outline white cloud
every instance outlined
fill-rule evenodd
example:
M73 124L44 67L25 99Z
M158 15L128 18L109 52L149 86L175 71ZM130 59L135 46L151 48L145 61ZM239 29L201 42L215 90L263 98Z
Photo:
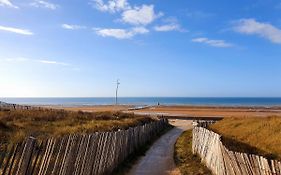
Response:
M140 7L134 7L133 9L125 10L122 14L122 21L126 23L128 23L134 25L146 25L151 23L156 19L159 17L163 16L163 13L159 12L161 13L156 14L154 10L154 6L152 5L143 5Z
M34 2L33 2L29 5L40 8L45 8L49 9L54 10L58 8L58 5L54 4L44 0L34 0Z
M101 11L106 12L114 13L118 12L121 14L121 18L120 18L114 21L117 21L133 25L134 26L143 26L147 25L151 23L158 18L164 15L163 14L162 12L157 13L154 9L154 5L149 5L143 4L139 6L135 5L136 6L131 6L128 2L127 0L109 0L105 3L104 0L91 0L90 4L94 6L97 9Z
M136 27L129 30L123 29L108 29L106 28L102 29L98 28L94 28L95 31L97 35L99 35L103 37L113 37L117 39L127 39L131 38L136 35L139 34L144 34L149 32L146 28L142 27Z
M34 34L30 31L25 29L16 28L12 27L0 26L0 30L14 33L25 35L32 35Z
M196 38L192 39L192 42L201 43L202 43L215 47L219 47L223 48L232 47L233 45L233 44L225 42L224 40L214 40L202 37L203 38Z
M133 33L136 34L144 34L149 32L149 30L144 27L134 27L132 30Z
M119 39L127 39L132 37L132 33L131 33L128 31L124 29L99 29L101 30L96 30L96 33L101 36L106 37L113 37Z
M233 27L234 31L245 34L252 35L257 35L267 39L274 43L281 44L281 29L278 28L268 23L265 23L259 22L254 19L241 19L241 20L234 22L234 26Z
M103 0L94 0L90 1L92 2L91 4L96 8L101 11L105 12L109 12L114 13L120 11L126 10L131 8L128 2L126 1L128 0L110 0L106 3L105 4Z
M0 6L12 7L13 8L18 8L18 7L12 4L11 1L12 0L0 0Z
M62 24L61 27L65 29L73 30L84 29L86 28L86 26L76 25L66 24Z

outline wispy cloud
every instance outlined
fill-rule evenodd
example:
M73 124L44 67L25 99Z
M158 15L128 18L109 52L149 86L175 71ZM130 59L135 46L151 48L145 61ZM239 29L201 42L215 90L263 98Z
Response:
M62 62L55 61L51 60L34 60L40 63L47 64L60 65L65 66L69 66L70 64Z
M17 28L4 26L0 26L0 30L3 31L15 33L23 35L32 35L34 34L30 31L26 29Z
M268 23L259 22L254 19L241 19L239 20L234 22L233 25L233 30L239 33L241 33L251 35L257 35L259 36L267 39L274 43L281 44L281 29L278 28Z
M62 24L61 27L65 29L73 30L84 29L87 27L85 26L80 25L66 24Z
M144 34L149 32L149 30L143 27L136 27L128 30L124 29L120 29L104 28L103 29L99 28L94 28L95 31L97 35L99 35L103 37L113 37L117 39L127 39L131 38L136 35L139 34Z
M162 12L156 13L154 10L154 6L152 5L142 5L141 7L137 7L137 6L132 9L126 10L122 13L122 21L133 25L146 25L151 23L156 19L162 16L163 16L163 14Z
M0 58L0 63L7 62L5 63L14 64L26 64L30 65L39 64L49 66L60 67L66 70L76 71L80 71L81 69L75 65L68 63L54 60L50 59L35 59L23 57L15 57L13 58Z
M52 60L44 59L32 59L24 57L14 57L16 58L11 58L1 59L7 62L11 62L15 63L18 62L16 63L25 62L35 62L43 64L57 65L66 66L70 66L71 64L63 62L56 61Z
M202 37L200 38L196 38L192 39L192 42L201 43L203 43L214 47L218 47L223 48L231 47L234 45L230 43L225 42L227 41L221 40L215 40Z
M15 8L17 9L18 7L14 5L11 1L12 0L0 0L0 6L4 6L8 7Z
M176 31L182 32L186 32L188 30L183 29L179 23L177 19L178 18L172 17L168 17L170 18L163 19L164 24L160 25L158 25L154 26L154 30L160 32Z
M154 30L157 31L161 32L174 31L179 31L180 30L180 26L177 24L166 24L164 25L158 25L154 27Z
M41 8L45 8L53 10L57 9L59 6L56 4L54 4L44 0L35 0L31 3L30 4L30 5L36 7Z

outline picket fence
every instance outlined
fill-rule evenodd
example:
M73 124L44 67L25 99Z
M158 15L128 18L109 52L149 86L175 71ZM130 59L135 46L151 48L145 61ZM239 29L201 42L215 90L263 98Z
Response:
M8 148L0 154L0 174L5 175L38 175L90 175L111 174L114 170L119 165L131 154L137 151L142 146L154 138L164 129L168 126L168 119L160 119L160 120L140 126L114 132L98 132L86 135L78 134L71 135L60 138L50 138L39 143L35 138L30 137L26 141L12 146Z
M201 158L202 162L214 173L212 174L221 175L281 175L281 162L276 160L270 160L265 158L261 156L250 154L231 151L226 148L223 144L221 140L221 136L218 134L201 126L206 126L206 124L200 123L193 128L193 133L192 150L194 154L198 154Z

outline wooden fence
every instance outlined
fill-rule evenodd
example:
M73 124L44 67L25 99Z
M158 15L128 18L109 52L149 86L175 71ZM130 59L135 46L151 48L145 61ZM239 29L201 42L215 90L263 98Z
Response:
M111 174L116 167L126 159L129 155L134 153L142 146L154 138L164 129L169 125L167 119L161 119L158 121L152 122L144 125L114 132L97 132L92 134L84 135L79 134L71 135L60 138L51 138L41 142L39 142L34 138L31 137L22 143L11 146L0 154L0 174L5 175L15 174L16 175L67 175L88 175Z
M205 128L200 126L195 126L193 129L193 136L192 149L194 154L198 154L206 165L214 174L219 175L281 175L281 162L276 160L271 160L267 159L262 156L255 155L237 152L231 151L226 148L223 144L221 140L221 136L220 135Z
M39 107L35 106L21 105L9 103L7 103L0 101L0 110L34 110L32 109L37 110L43 110L48 108Z

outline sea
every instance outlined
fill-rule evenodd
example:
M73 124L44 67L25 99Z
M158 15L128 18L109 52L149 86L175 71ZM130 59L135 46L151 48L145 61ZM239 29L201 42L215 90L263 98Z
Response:
M155 105L177 105L200 106L261 106L268 107L277 106L281 106L281 97L276 98L262 97L118 97L117 103L123 105L132 105L139 106L150 105L148 106ZM0 98L0 101L8 103L22 104L27 105L49 105L72 106L82 106L105 105L111 105L115 104L115 97L95 97L79 98L74 98Z

